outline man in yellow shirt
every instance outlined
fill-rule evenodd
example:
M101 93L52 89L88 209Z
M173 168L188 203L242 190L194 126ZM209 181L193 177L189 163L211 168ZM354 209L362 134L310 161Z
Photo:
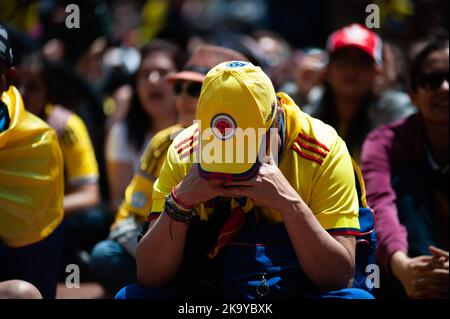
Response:
M136 280L135 258L135 252L137 244L137 237L140 233L143 225L152 206L152 199L153 183L158 177L168 149L174 137L185 128L191 125L195 117L195 111L203 80L207 71L219 63L232 59L247 60L243 55L236 51L222 47L210 45L199 45L192 54L182 71L167 76L166 80L173 84L173 88L176 99L176 105L178 113L178 123L159 132L155 135L147 146L140 160L140 164L126 190L124 199L119 209L108 240L103 241L97 244L92 251L91 266L94 277L102 283L105 289L114 294L125 285Z
M169 149L158 179L155 183L149 229L139 243L136 258L139 285L128 286L121 290L115 298L154 298L162 295L249 298L268 297L297 298L326 291L334 291L317 297L370 298L370 294L358 289L344 289L352 285L355 263L355 235L359 234L358 201L351 158L343 141L331 127L303 113L285 93L276 95L271 81L260 69L247 62L233 61L220 64L209 71L204 81L196 113L198 122L178 134ZM269 257L263 253L276 243L287 249L276 262L285 262L287 257L291 266L297 269L292 280L285 278L286 272L273 269L283 265L267 263ZM242 293L244 276L249 277L248 285L257 285L251 293ZM253 269L239 274L253 259L257 261ZM243 252L245 246L254 247L255 251ZM289 284L300 283L295 287Z
M55 298L57 273L61 255L63 233L60 225L63 218L63 161L56 134L46 123L25 110L20 94L12 84L16 71L13 66L12 53L6 30L0 25L0 189L0 281L19 279L29 282L38 288L44 298Z

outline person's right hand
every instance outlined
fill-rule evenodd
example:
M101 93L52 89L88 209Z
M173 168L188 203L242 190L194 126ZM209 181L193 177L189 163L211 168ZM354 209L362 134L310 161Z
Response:
M222 196L222 190L221 185L225 182L221 180L212 180L203 178L199 175L198 164L194 164L188 173L180 183L176 186L175 190L177 198L184 204L189 206L193 206L202 203L204 203L218 196Z

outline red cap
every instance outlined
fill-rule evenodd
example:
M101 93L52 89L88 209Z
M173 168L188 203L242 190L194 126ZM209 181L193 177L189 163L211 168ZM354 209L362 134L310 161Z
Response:
M371 56L376 63L382 64L382 42L380 36L359 24L354 23L332 33L329 37L327 43L327 51L331 54L342 48L349 47L355 47L362 50Z

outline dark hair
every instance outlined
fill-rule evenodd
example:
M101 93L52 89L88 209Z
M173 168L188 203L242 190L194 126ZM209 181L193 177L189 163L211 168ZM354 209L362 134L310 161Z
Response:
M19 65L20 68L25 68L31 70L36 70L39 74L41 79L44 84L46 91L46 101L49 102L54 103L55 93L55 80L49 62L38 53L40 52L33 52L23 57Z
M367 111L370 103L374 98L373 94L369 92L363 99L359 108L358 109L349 126L345 139L350 154L354 148L359 148L362 144L368 132L372 129ZM329 83L327 81L324 85L324 92L321 100L320 113L316 115L316 117L335 128L337 131L339 123L339 117L337 112L335 99L333 91Z
M130 107L126 116L125 121L128 131L128 142L138 150L140 150L144 142L146 133L152 125L152 123L142 106L137 93L136 83L138 74L141 67L140 66L132 76L132 95ZM180 54L177 47L171 43L160 39L156 39L140 49L141 57L141 65L145 58L149 55L159 52L167 54L174 62L176 65L179 53Z
M417 91L418 85L418 78L422 72L423 65L430 54L434 52L439 51L443 49L449 48L449 43L448 34L444 35L435 36L429 39L424 43L422 48L418 53L413 56L410 64L409 75L409 86L412 91Z

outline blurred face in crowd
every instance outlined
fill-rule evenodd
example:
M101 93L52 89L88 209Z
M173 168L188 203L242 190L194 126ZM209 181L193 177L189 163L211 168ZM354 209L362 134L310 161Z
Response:
M33 67L28 67L22 66L18 68L17 87L20 92L26 109L35 115L40 116L43 114L45 107L47 103L47 89L43 79L42 74L37 68Z
M168 112L168 108L172 107L173 97L171 87L164 78L168 73L176 71L176 67L174 62L165 52L154 52L145 56L138 71L136 82L136 88L139 99L143 108L148 115L154 118L165 114Z
M448 125L449 121L449 81L448 77L449 73L449 48L448 48L432 52L425 60L422 68L421 73L418 77L418 87L416 91L411 93L411 97L414 104L417 106L425 121L435 124L441 124Z
M176 106L178 114L180 124L187 127L187 126L191 125L195 117L196 108L200 94L201 90L202 82L189 81L185 80L179 80L173 83L173 88L176 99Z
M290 58L291 56L290 48L287 43L284 43L275 37L267 35L262 37L258 39L258 44L259 44L267 59L268 63L267 72L275 87L279 87L289 80L294 67L293 62Z
M357 48L349 47L340 49L331 55L327 71L327 79L335 94L344 98L355 99L363 98L370 90L376 75L376 70L375 63L371 57L363 51Z
M10 84L11 85L14 78L16 74L16 72L15 68L11 67L9 67L7 63L4 60L0 59L0 96L9 89Z

